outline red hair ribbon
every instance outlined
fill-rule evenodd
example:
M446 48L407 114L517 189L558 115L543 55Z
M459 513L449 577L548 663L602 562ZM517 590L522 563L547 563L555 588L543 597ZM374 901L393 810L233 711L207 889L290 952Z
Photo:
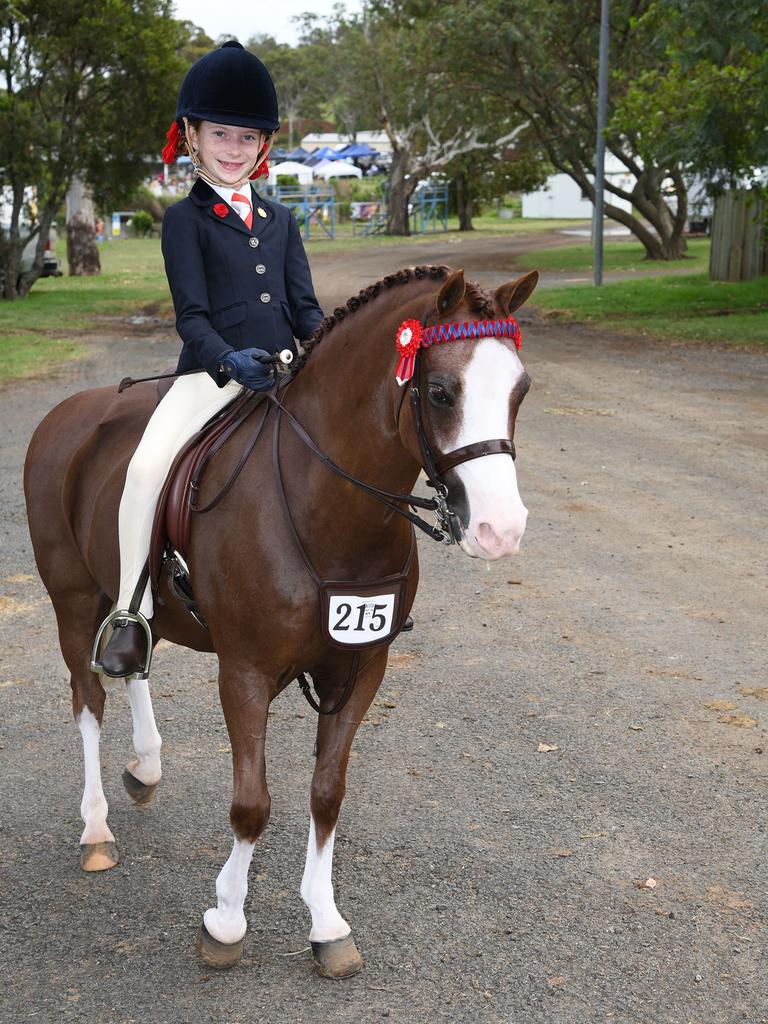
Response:
M434 325L426 328L417 320L405 320L396 331L396 347L400 357L396 369L396 378L401 387L412 378L415 367L415 359L419 348L454 340L480 339L491 337L508 337L513 340L517 350L521 348L521 338L519 324L511 316L505 320L488 320Z
M177 158L180 133L177 122L174 120L171 125L166 134L168 142L162 151L162 159L165 165L169 165L175 162Z
M250 180L254 180L263 177L268 177L269 175L268 161L264 159L264 161L258 169L250 175Z

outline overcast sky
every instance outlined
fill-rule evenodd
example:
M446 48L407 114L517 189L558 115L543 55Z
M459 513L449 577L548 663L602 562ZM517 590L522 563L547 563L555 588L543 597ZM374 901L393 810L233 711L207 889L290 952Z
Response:
M271 35L281 42L297 43L297 32L290 18L308 11L322 16L330 13L337 0L279 0L275 3L269 3L265 0L175 0L175 12L178 19L191 21L202 28L213 40L223 33L234 35L243 43L256 34L262 33ZM346 10L357 10L360 6L360 0L345 0Z

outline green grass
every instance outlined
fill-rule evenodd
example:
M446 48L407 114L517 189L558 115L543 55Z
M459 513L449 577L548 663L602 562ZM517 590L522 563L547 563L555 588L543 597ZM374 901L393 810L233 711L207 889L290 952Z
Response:
M469 233L458 232L458 218L452 217L448 219L449 231L403 237L380 235L365 236L360 233L353 235L351 222L336 226L336 238L332 240L323 236L320 229L312 228L312 238L305 244L309 253L354 251L379 247L419 245L434 241L441 243L459 238L490 237L543 233L574 225L573 220L521 219L502 220L494 215L474 217L473 222L475 230Z
M37 282L26 299L13 302L0 302L0 381L33 375L51 367L59 362L83 355L84 347L76 342L79 335L99 332L101 318L122 317L148 307L156 311L171 311L171 304L158 241L131 239L100 245L102 274L91 277L44 278ZM64 258L63 244L58 255Z
M644 247L635 241L606 241L604 245L604 272L663 273L674 271L685 272L689 274L708 269L710 247L710 239L689 239L686 259L668 263L646 260ZM533 250L520 259L519 264L523 269L535 269L547 272L570 272L591 273L593 269L593 249L591 243L572 246Z
M661 339L746 345L768 345L768 277L737 283L711 282L704 273L691 275L674 274L608 283L599 288L584 286L545 288L536 293L534 304L564 318L577 321L592 321L609 330L643 334Z

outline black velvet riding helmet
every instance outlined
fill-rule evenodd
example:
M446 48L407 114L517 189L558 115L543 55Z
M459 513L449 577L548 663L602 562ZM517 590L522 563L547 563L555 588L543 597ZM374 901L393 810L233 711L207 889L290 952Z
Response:
M186 74L180 89L175 120L181 130L185 116L190 121L203 120L220 124L262 129L266 132L276 132L279 126L277 95L271 76L262 61L235 40L231 40L198 60Z

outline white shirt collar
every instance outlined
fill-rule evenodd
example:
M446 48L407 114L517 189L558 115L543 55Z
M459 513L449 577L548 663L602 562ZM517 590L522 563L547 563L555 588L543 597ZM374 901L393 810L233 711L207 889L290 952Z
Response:
M232 207L232 198L235 193L245 195L253 206L253 197L250 180L237 188L233 187L222 186L211 184L211 188Z

